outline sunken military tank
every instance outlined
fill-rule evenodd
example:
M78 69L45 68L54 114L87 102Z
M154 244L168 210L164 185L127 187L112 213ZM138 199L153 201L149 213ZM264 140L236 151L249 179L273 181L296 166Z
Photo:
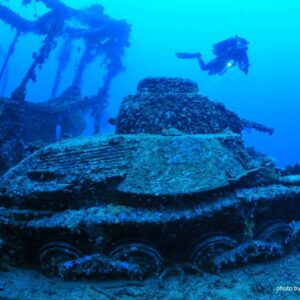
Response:
M188 80L164 78L144 79L139 85L137 95L129 96L123 101L118 117L112 121L116 126L117 134L71 139L50 145L37 151L5 174L1 179L0 192L1 207L0 212L2 258L17 261L38 261L45 272L58 274L64 277L93 276L127 276L131 278L141 278L158 273L175 263L195 271L202 268L216 271L248 262L281 256L290 248L294 239L293 222L300 219L300 187L297 175L280 176L272 160L261 154L245 149L240 133L246 127L253 127L262 131L272 133L266 126L240 119L236 114L200 95L196 84Z

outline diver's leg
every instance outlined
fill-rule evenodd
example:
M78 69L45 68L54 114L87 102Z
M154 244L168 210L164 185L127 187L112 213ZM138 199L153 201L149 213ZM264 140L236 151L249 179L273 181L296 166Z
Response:
M175 53L177 57L177 58L184 59L194 59L198 57L198 56L202 56L198 53Z
M200 53L176 53L176 55L178 58L185 59L197 59L199 65L201 69L202 70L204 71L209 70L209 67L207 63L206 65L202 58Z
M201 69L201 70L206 71L210 69L209 66L209 64L206 64L203 60L200 53L199 55L198 53L198 56L196 58Z

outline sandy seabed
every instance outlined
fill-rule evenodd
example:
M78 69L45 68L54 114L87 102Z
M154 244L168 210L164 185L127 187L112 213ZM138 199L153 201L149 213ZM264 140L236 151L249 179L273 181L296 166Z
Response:
M34 269L13 268L7 271L0 272L0 300L6 299L13 300L47 300L51 299L58 300L126 300L130 299L147 300L165 299L172 300L211 300L278 299L300 299L300 254L288 256L275 261L250 265L218 274L188 275L185 277L171 276L162 282L157 279L148 280L144 282L136 281L109 281L97 280L65 281L59 278L48 278L38 271Z

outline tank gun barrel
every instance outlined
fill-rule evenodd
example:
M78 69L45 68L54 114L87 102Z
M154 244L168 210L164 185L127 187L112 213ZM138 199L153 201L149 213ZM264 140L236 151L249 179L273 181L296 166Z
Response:
M243 118L244 127L247 128L252 128L260 132L265 133L272 135L273 134L275 130L274 129L267 126L263 124L251 121L244 119Z

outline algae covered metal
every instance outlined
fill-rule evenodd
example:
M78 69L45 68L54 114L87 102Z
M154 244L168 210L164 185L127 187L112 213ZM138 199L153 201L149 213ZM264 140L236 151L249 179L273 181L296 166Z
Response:
M93 204L111 200L113 194L117 201L119 193L126 193L130 195L153 196L179 196L183 194L190 194L199 193L227 186L243 177L257 170L257 166L252 162L246 152L238 135L229 133L210 135L187 135L171 136L140 134L134 135L122 135L100 136L89 138L70 139L41 149L10 171L3 177L2 186L5 186L2 195L10 205L26 206L30 205L35 208L49 208L53 201L53 209L74 207L84 205L86 201ZM60 196L49 202L45 200L55 194ZM17 180L19 188L14 188ZM101 183L106 187L101 191Z
M168 266L179 263L194 271L202 268L218 271L222 269L253 261L281 256L288 250L294 237L292 222L299 219L300 188L296 181L284 179L269 158L245 147L240 134L242 124L271 132L266 126L243 120L223 106L215 114L205 107L220 106L198 95L196 84L182 79L160 78L141 81L138 95L125 98L118 117L113 121L117 126L117 134L71 139L44 147L28 157L2 177L0 184L0 220L3 243L2 253L10 259L23 257L25 261L38 261L46 272L59 274L64 277L97 276L127 276L131 278L141 278L168 270ZM180 115L181 121L166 116ZM234 130L234 124L240 124L239 130ZM214 122L220 126L210 130ZM208 124L207 130L203 133L204 123ZM164 115L158 116L157 111L164 111ZM188 100L194 104L185 106ZM200 101L203 105L194 105ZM148 105L140 105L146 101ZM133 119L133 115L141 117ZM156 109L149 109L154 105Z

